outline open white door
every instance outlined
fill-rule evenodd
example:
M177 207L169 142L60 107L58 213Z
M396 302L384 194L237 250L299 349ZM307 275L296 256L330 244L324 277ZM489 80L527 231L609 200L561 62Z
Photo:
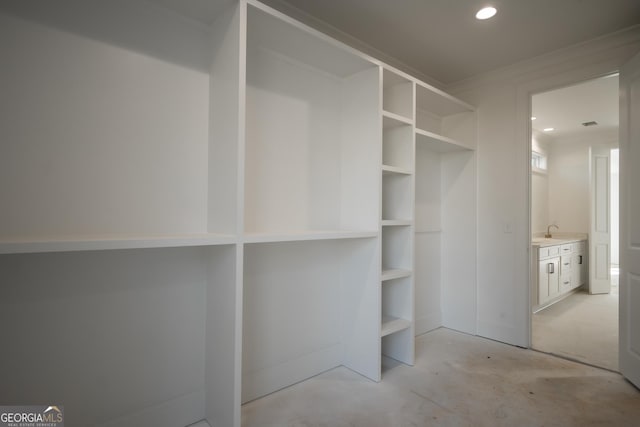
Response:
M600 294L609 293L611 289L610 274L610 244L611 240L610 227L610 148L591 147L591 154L590 177L591 185L590 233L589 238L590 245L589 252L589 294Z
M640 53L622 68L620 74L620 242L619 348L620 372L636 386L640 388L640 166Z

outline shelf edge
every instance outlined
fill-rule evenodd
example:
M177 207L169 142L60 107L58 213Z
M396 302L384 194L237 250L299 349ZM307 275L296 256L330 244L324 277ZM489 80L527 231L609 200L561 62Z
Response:
M272 233L246 233L242 239L243 243L271 243L284 242L305 241L328 240L358 239L365 238L374 238L378 236L378 231L369 231L310 231L302 233L284 233L280 234Z
M106 250L145 249L175 247L208 246L234 244L238 242L234 235L214 234L198 235L154 236L111 237L107 236L80 238L74 239L56 238L41 240L28 240L0 241L0 254L15 254L61 252L74 252Z

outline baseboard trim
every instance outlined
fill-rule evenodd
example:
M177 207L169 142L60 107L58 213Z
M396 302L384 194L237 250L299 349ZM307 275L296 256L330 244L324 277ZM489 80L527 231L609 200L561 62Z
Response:
M343 348L341 344L337 344L302 356L295 359L289 360L278 365L251 372L247 372L243 373L242 387L242 402L243 404L312 377L342 364L342 360Z
M415 319L415 332L416 336L421 335L428 332L436 329L442 326L442 318L441 313L437 313Z
M199 422L205 418L205 392L202 390L183 395L159 404L145 408L139 411L116 418L96 425L96 427L166 427L187 426Z

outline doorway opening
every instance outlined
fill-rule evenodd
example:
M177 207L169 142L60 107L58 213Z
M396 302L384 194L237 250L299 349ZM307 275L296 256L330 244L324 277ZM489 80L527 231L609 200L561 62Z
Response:
M571 86L532 95L531 172L531 252L532 256L531 303L532 348L541 351L611 370L618 371L618 183L618 75L614 74Z

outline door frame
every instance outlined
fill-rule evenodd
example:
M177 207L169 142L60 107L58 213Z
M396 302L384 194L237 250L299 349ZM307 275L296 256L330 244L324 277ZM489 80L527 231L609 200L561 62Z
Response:
M532 348L532 315L533 301L531 293L532 285L532 270L533 266L531 252L532 219L531 212L532 205L531 152L531 145L532 127L531 123L532 107L532 97L536 94L574 85L619 72L622 65L626 62L625 58L614 57L598 63L590 63L587 59L583 65L578 64L568 71L565 69L554 74L549 74L545 77L521 84L517 86L516 114L518 149L519 153L518 160L522 171L520 175L519 184L527 196L524 217L527 218L526 235L520 236L517 243L525 247L526 258L519 261L525 264L517 270L526 272L526 278L523 282L525 287L519 291L526 297L520 299L523 303L521 311L526 329L526 338L523 343L528 348Z

